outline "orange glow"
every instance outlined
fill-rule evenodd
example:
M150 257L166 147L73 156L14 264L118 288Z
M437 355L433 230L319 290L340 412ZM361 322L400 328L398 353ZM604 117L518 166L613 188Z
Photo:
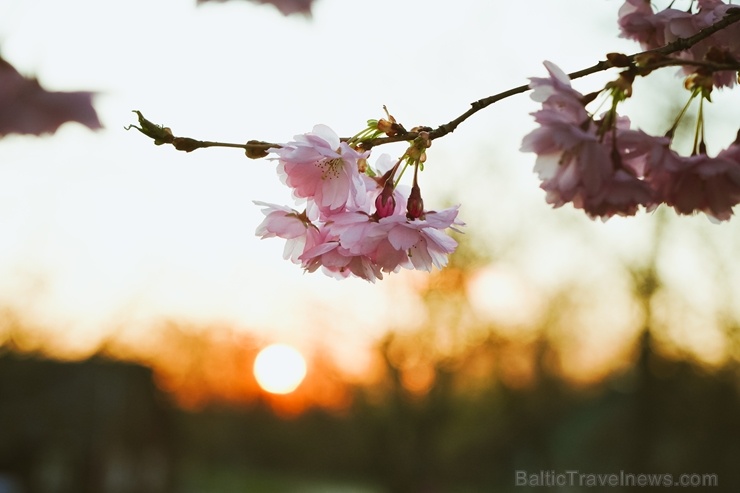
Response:
M255 359L253 370L256 379L261 388L270 393L277 394L290 394L302 383L306 375L306 360L299 351L291 346L283 344L272 344L261 350Z
M286 394L269 393L258 381L254 369L260 351L266 349L265 344L245 331L240 331L224 326L196 326L171 323L163 325L150 333L154 336L145 345L141 340L136 347L109 347L107 353L121 359L133 360L152 368L159 388L171 396L178 405L188 410L197 410L211 404L225 404L231 406L250 406L260 403L268 405L277 413L287 416L297 415L309 408L316 407L340 411L348 406L350 393L348 389L349 384L343 373L334 364L333 358L317 347L309 354L300 356L306 368L312 369L294 391Z

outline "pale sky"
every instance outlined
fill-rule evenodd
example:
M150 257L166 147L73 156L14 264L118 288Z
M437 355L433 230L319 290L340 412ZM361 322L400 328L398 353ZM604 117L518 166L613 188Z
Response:
M33 321L52 330L48 339L59 347L87 351L110 330L145 330L162 319L229 323L271 339L300 345L333 344L349 355L391 326L413 325L416 316L407 273L373 284L357 279L339 281L308 273L282 259L282 240L261 240L253 234L263 215L251 200L290 204L289 192L279 182L272 162L247 160L239 150L207 149L188 154L155 145L139 133L122 129L135 121L134 108L180 135L202 139L241 142L251 139L284 142L322 122L346 137L362 129L367 119L381 117L384 103L402 124L438 126L465 111L470 102L526 82L528 77L544 75L542 60L551 60L568 72L592 65L610 51L638 52L638 45L617 37L616 16L621 0L440 1L379 1L316 0L313 18L284 17L271 7L236 1L195 8L195 0L133 0L113 3L90 0L5 0L0 6L0 48L4 57L26 75L36 75L48 90L92 90L105 130L94 132L72 123L47 138L10 136L0 140L0 303L21 309ZM528 114L537 107L525 94L488 108L433 145L422 180L426 204L433 209L459 202L468 233L493 245L531 229L542 236L523 247L517 276L542 286L555 285L577 265L595 277L611 270L592 249L611 245L628 258L639 257L649 243L651 216L597 223L569 210L550 210L531 170L535 156L518 152L521 138L535 126ZM664 117L651 117L650 104L665 110L673 100L656 91L633 107L638 123L659 128ZM602 74L573 84L584 93L593 90L611 76ZM717 129L718 148L727 144L736 130L725 124ZM689 229L706 231L706 218L685 219ZM735 224L714 226L711 234L730 234ZM374 150L399 155L403 148L386 146ZM683 258L681 266L701 265ZM670 73L664 80L680 87ZM573 223L572 233L561 228Z

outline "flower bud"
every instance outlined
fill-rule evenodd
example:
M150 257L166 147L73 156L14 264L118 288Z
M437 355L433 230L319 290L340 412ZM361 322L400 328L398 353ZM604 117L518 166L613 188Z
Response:
M407 201L407 218L411 220L423 218L424 214L424 206L419 187L415 184L412 188L409 197Z
M426 149L430 147L432 142L427 131L420 131L406 152L406 155L411 161L422 162L426 160L425 153Z
M698 68L694 73L690 74L684 81L684 85L686 89L694 91L700 91L704 98L711 102L710 96L712 91L714 82L711 73L708 73Z
M382 118L377 121L377 129L380 131L385 133L390 136L395 133L393 126L393 122Z
M392 215L396 207L396 203L393 192L392 182L388 182L384 187L381 193L377 196L375 202L376 212L377 218L384 218Z
M274 147L264 142L255 140L251 140L247 142L247 146L245 150L245 154L248 158L253 159L259 159L265 157L269 154L267 148Z

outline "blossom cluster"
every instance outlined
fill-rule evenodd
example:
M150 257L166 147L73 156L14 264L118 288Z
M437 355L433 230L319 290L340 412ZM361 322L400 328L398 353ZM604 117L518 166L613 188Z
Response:
M549 78L531 78L532 98L542 104L542 109L533 113L539 127L524 137L521 150L537 153L535 171L542 181L541 187L547 192L546 201L556 207L571 203L592 217L608 218L614 215L634 215L641 206L650 210L663 203L673 207L680 214L703 212L716 220L728 220L732 214L732 207L740 202L740 131L735 141L713 158L701 151L683 157L670 148L671 138L667 136L652 136L640 130L632 129L628 118L616 114L616 103L598 119L586 112L586 104L591 99L572 88L569 77L559 68L550 62L545 62Z
M290 207L256 201L266 216L255 233L262 238L279 237L286 240L284 256L311 273L321 267L326 274L338 278L356 276L372 282L383 277L383 273L398 272L401 268L427 270L444 267L458 243L445 232L449 228L454 230L463 223L457 219L458 205L438 212L425 210L416 178L417 165L412 189L398 184L400 160L394 162L388 154L380 155L373 170L367 162L370 152L356 149L340 139L335 132L325 125L316 125L311 132L296 136L294 141L270 149L278 161L277 171L283 183L292 189L293 197L306 208L300 212Z
M701 30L714 24L726 16L731 9L738 9L737 5L728 4L720 0L697 0L698 10L694 12L668 8L654 13L650 0L626 0L619 12L618 21L622 37L638 41L645 50L656 49L680 38L688 38L696 34ZM740 61L740 23L735 23L701 41L679 54L680 58L691 61L706 61L718 63L730 63ZM732 87L737 79L737 71L725 70L712 73L713 83L717 87ZM696 68L686 65L683 70L688 74L694 72Z

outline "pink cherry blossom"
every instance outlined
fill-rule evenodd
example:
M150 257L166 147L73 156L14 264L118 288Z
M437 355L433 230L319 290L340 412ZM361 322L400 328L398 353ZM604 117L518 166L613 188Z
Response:
M311 132L296 136L296 140L271 151L277 155L279 160L278 172L284 182L293 189L294 195L299 198L310 198L322 213L338 211L346 207L354 207L359 200L364 200L365 184L358 170L358 160L367 157L368 152L360 153L353 149L339 138L335 132L325 125L316 125Z
M327 224L327 228L331 233L331 237L341 243L342 247L346 249L351 255L369 255L376 251L378 245L387 235L387 228L381 225L374 215L369 215L363 212L344 212L332 216L331 221Z
M262 238L279 237L287 240L284 249L284 258L296 263L301 263L299 259L303 252L317 244L319 237L319 229L310 222L304 213L300 213L288 207L257 201L253 201L256 205L264 207L262 211L266 217L256 230L256 235Z
M354 255L341 245L340 241L332 240L320 244L306 251L301 257L306 271L313 272L321 267L326 274L339 279L345 278L351 275L373 282L383 277L380 267L368 257L364 255Z
M394 264L405 268L431 271L433 266L441 269L447 265L448 255L456 249L458 243L443 231L449 228L458 231L457 227L465 224L457 219L459 206L455 206L439 212L431 211L425 212L424 219L416 219L410 220L397 215L382 219L378 222L383 226L388 227L386 240L380 242L376 254L376 262L382 265L384 269L393 270Z
M456 249L458 243L446 233L447 228L459 231L458 227L464 224L457 217L459 207L455 206L439 212L426 211L423 219L409 220L403 212L379 219L364 212L346 211L326 216L326 222L311 223L305 213L300 213L290 208L256 201L257 205L264 206L263 212L266 217L257 229L257 235L263 238L278 237L286 239L284 258L299 264L308 272L313 272L321 268L326 274L339 279L354 276L373 282L383 278L383 273L398 272L401 268L431 271L432 267L443 268L447 263L448 255Z
M425 219L410 220L403 214L397 214L379 219L363 213L349 212L334 216L332 222L327 225L329 244L306 253L307 257L323 256L331 251L331 258L322 257L321 262L326 268L325 261L331 262L330 268L338 265L346 269L351 266L350 261L355 262L357 267L349 272L364 278L372 271L374 277L379 278L377 272L398 272L400 268L430 270L434 267L441 268L447 264L447 256L456 249L457 242L444 232L449 228L456 231L464 224L457 219L458 205L439 212L431 211L425 212ZM373 267L369 272L366 264L368 260ZM361 276L356 273L357 269L366 274Z
M256 231L261 238L278 237L286 239L284 257L300 265L308 272L322 270L325 274L340 279L356 276L374 283L386 273L399 272L402 268L429 270L446 266L448 255L456 249L458 243L445 232L463 225L457 218L458 206L438 212L423 210L422 202L418 202L418 217L407 218L407 201L412 194L406 186L398 185L396 174L402 161L382 154L371 169L365 160L360 168L358 161L366 158L369 152L361 154L340 141L339 137L326 126L316 125L311 133L296 136L295 141L270 151L278 155L278 171L284 182L293 189L294 196L305 202L306 209L301 213L289 207L260 202L254 202L263 207L265 218Z
M464 224L457 219L458 206L438 212L431 211L425 212L425 219L408 220L402 213L378 219L360 212L348 212L337 214L322 230L322 241L311 249L306 250L300 258L306 270L312 272L320 267L329 275L340 278L353 275L373 282L377 279L382 279L384 273L398 272L401 268L431 271L432 267L443 268L447 263L448 255L456 249L458 243L444 232L449 228L456 230Z

